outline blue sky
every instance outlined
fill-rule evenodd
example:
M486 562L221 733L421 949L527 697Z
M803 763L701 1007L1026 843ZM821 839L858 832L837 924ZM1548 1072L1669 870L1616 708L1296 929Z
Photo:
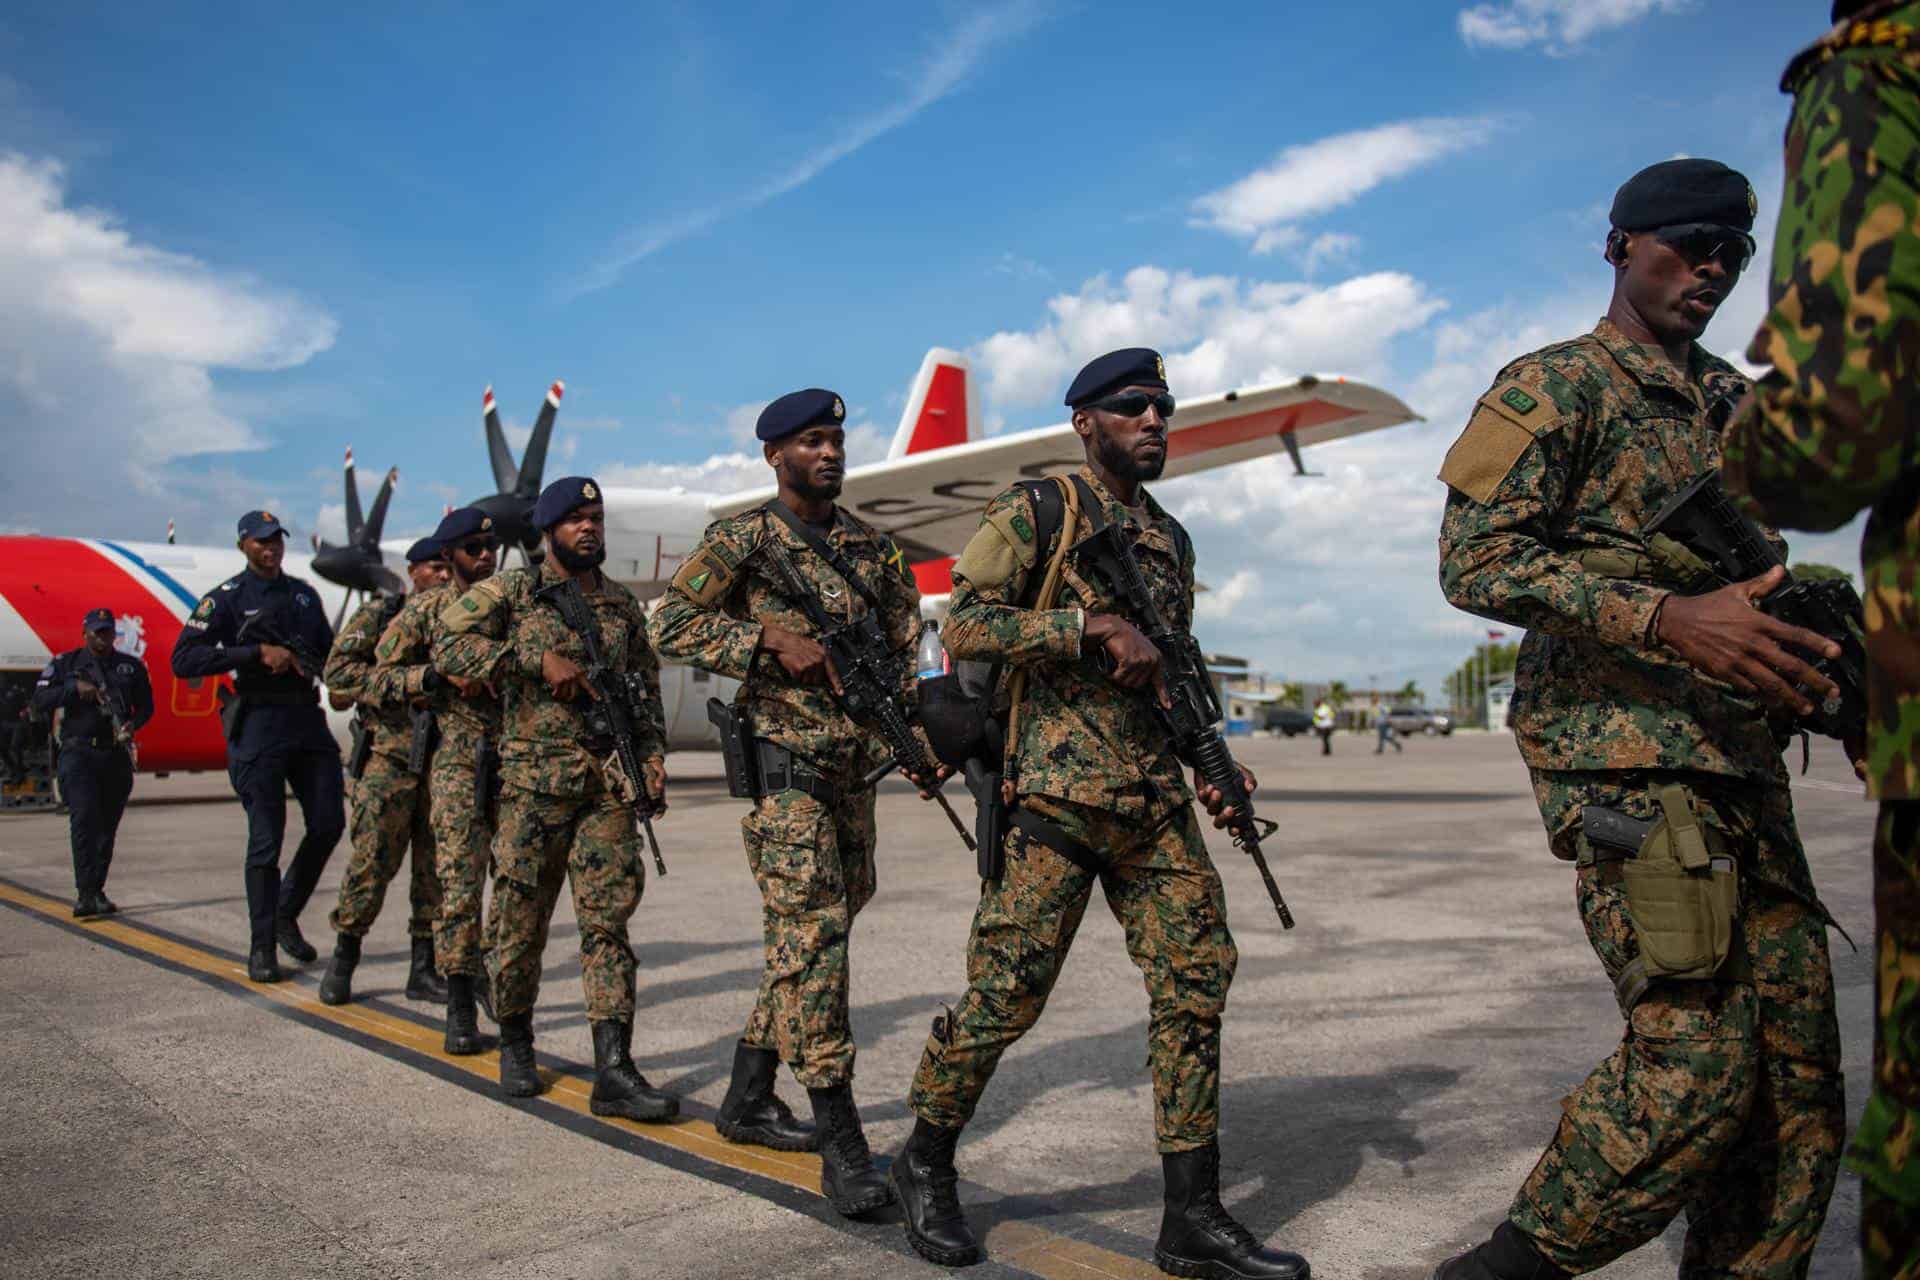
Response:
M732 482L743 421L760 402L799 385L832 385L883 438L922 353L936 343L972 352L996 427L1050 424L1071 368L1108 345L1159 344L1187 393L1314 369L1351 372L1389 386L1433 421L1322 451L1326 480L1294 483L1261 466L1169 488L1194 530L1211 592L1204 638L1291 675L1438 680L1480 627L1447 609L1432 584L1438 456L1505 359L1588 326L1606 299L1598 246L1612 189L1639 166L1680 153L1712 155L1749 172L1766 207L1779 196L1780 67L1823 28L1826 4L1743 0L1407 0L1403 3L1208 5L1183 13L1148 4L569 6L564 11L419 5L268 17L258 6L49 6L0 18L0 281L14 305L0 323L4 527L156 538L170 516L192 540L224 540L238 508L272 502L308 529L337 522L337 458L349 442L366 472L397 464L404 475L389 532L430 525L444 503L486 490L477 399L491 381L510 421L529 421L550 378L569 382L554 464L615 479ZM1761 310L1763 283L1749 279L1708 336L1717 351L1742 348ZM1819 549L1851 567L1845 538Z

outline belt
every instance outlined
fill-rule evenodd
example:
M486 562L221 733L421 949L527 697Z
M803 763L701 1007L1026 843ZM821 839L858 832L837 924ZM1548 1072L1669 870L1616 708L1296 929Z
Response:
M1014 811L1011 817L1012 825L1034 841L1052 850L1092 875L1099 876L1105 868L1103 862L1091 848L1074 839L1058 826L1021 807Z
M840 796L839 788L812 766L783 746L756 738L751 742L756 753L760 786L759 798L789 790L797 790L830 807L838 803Z

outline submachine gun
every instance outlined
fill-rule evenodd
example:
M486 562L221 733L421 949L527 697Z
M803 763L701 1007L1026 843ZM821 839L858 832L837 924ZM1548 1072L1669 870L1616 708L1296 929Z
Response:
M1147 637L1162 653L1162 676L1171 706L1162 707L1156 697L1148 696L1171 739L1177 754L1194 766L1204 780L1219 791L1236 814L1228 828L1234 843L1250 855L1260 874L1283 928L1291 929L1295 924L1265 858L1260 842L1279 828L1276 822L1255 817L1243 777L1217 727L1223 713L1200 648L1189 633L1173 628L1154 602L1132 548L1117 526L1101 520L1098 528L1073 547L1077 563L1099 576L1144 627ZM1098 504L1088 504L1082 512L1097 519ZM1103 649L1097 658L1104 666L1111 663Z
M1648 553L1659 565L1678 565L1676 576L1691 577L1687 590L1695 593L1754 578L1784 563L1758 525L1735 506L1724 491L1717 471L1709 471L1691 482L1656 514L1645 530ZM1863 601L1847 579L1802 580L1788 572L1782 585L1756 603L1762 612L1784 623L1815 632L1841 646L1841 656L1832 659L1803 655L1813 668L1835 684L1840 692L1820 703L1801 722L1806 729L1845 740L1856 739L1864 732L1867 713L1865 678L1867 662L1862 626Z
M535 591L535 598L553 604L564 622L581 641L587 661L584 677L592 697L581 709L590 735L611 740L614 751L601 766L610 790L635 809L637 828L644 834L659 875L668 874L651 821L659 810L650 795L634 729L635 707L646 701L644 678L635 673L618 673L608 666L596 621L576 578L568 578Z
M868 775L862 784L869 788L893 768L927 780L925 785L969 850L976 848L974 840L933 778L938 768L911 729L902 685L905 669L900 656L893 650L872 609L852 622L840 622L828 614L777 541L769 540L765 545L769 563L785 594L799 603L819 634L815 638L825 649L840 684L839 705L853 721L881 735L894 758ZM864 594L856 580L834 566L851 588Z

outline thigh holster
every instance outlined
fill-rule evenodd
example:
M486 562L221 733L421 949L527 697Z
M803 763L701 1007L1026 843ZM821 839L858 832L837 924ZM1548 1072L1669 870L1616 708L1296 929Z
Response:
M1070 836L1058 826L1023 808L1013 810L1010 824L1030 839L1057 853L1097 878L1104 869L1103 861L1094 850Z

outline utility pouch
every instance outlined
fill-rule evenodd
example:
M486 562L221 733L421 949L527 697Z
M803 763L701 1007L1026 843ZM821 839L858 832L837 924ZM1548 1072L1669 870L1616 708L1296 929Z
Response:
M964 762L964 779L976 802L975 833L977 869L981 881L999 881L1004 869L1004 843L1008 827L1008 811L1003 796L1003 774L990 768L976 756Z
M1701 824L1685 787L1666 784L1653 792L1662 810L1636 855L1621 865L1622 882L1640 953L1640 981L1661 978L1704 980L1718 976L1730 953L1738 908L1738 871L1732 852L1718 832Z
M745 711L717 698L709 698L707 705L708 718L718 732L729 797L755 799L761 794L756 761L747 727Z
M220 706L220 717L224 736L229 744L237 742L247 711L247 700L223 685L216 696Z
M372 735L362 717L356 713L349 725L350 746L347 764L349 776L357 780L362 776L372 753Z

